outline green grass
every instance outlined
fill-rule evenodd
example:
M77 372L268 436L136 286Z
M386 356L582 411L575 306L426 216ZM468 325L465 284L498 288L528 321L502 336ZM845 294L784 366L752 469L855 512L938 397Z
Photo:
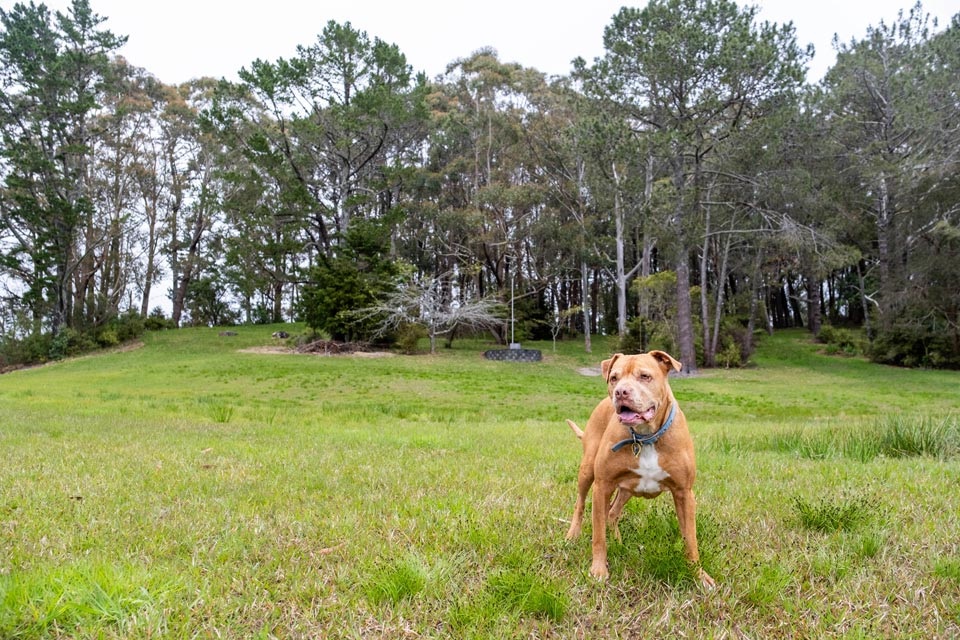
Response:
M563 422L568 417L582 424L604 390L601 379L578 374L610 353L599 339L591 356L577 343L526 345L543 349L545 361L534 365L484 361L482 341L462 341L434 356L332 358L240 352L242 348L273 344L272 327L240 328L236 337L222 337L212 328L148 334L144 348L76 359L0 377L0 638L329 638L714 637L950 637L960 635L960 506L957 438L960 373L881 368L856 358L827 357L799 331L764 339L753 368L709 372L671 382L697 441L699 529L704 568L720 582L714 592L701 592L686 565L670 499L629 502L620 527L624 540L610 542L610 581L600 584L589 577L589 525L579 541L563 540L573 505L580 445Z

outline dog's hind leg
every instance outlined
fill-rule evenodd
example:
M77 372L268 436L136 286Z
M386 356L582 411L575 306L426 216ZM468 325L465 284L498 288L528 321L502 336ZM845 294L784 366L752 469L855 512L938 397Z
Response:
M622 542L622 539L618 524L626 504L632 496L630 493L618 488L610 508L608 515L608 523L612 528L612 532L614 537L618 542Z

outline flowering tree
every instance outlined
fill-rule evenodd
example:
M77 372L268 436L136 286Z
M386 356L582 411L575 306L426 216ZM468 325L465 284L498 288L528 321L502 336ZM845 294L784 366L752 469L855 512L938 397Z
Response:
M381 336L407 325L416 325L424 328L430 340L430 352L435 354L437 338L450 333L460 327L476 329L492 328L503 325L502 306L498 301L489 298L467 301L458 301L453 299L446 284L449 278L441 277L412 280L402 285L375 304L356 312L364 319L377 318L375 335Z

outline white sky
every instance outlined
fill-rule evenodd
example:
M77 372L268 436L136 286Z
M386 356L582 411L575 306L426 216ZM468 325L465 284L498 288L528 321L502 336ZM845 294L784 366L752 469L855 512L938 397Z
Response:
M120 52L130 63L147 69L165 83L177 83L201 76L236 78L236 71L258 58L271 61L295 54L296 45L311 45L331 18L398 46L416 71L424 71L432 78L443 72L447 64L487 45L496 49L502 62L516 62L552 75L568 74L574 57L583 56L588 62L603 54L602 32L622 5L642 6L642 0L470 0L255 0L90 0L94 11L109 20L103 25L118 35L129 35L129 42ZM812 42L817 50L808 79L819 80L835 58L831 43L835 32L843 42L863 37L868 25L894 21L900 9L908 10L914 0L756 0L761 7L760 19L778 23L793 21L801 47ZM938 30L943 30L960 7L958 0L926 0L924 10L940 20ZM56 10L65 10L70 0L33 0ZM0 7L10 10L15 0L0 0Z

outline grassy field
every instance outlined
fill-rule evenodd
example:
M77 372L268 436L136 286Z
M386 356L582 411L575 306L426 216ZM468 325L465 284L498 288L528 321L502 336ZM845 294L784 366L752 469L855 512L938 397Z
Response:
M698 453L698 524L704 565L720 587L702 592L686 567L669 497L629 503L622 527L623 543L610 543L611 580L601 584L589 577L589 527L577 542L562 539L573 506L580 445L563 422L568 417L582 423L605 389L601 379L579 373L608 355L603 344L588 356L580 344L540 345L546 360L539 364L492 363L479 356L486 344L463 341L435 356L331 357L250 353L240 349L271 344L273 327L241 328L233 338L205 329L149 334L142 348L68 361L0 376L0 638L610 638L679 636L709 638L951 638L960 633L960 373L886 369L855 359L823 356L802 332L765 339L750 369L710 372L671 383L691 425Z

